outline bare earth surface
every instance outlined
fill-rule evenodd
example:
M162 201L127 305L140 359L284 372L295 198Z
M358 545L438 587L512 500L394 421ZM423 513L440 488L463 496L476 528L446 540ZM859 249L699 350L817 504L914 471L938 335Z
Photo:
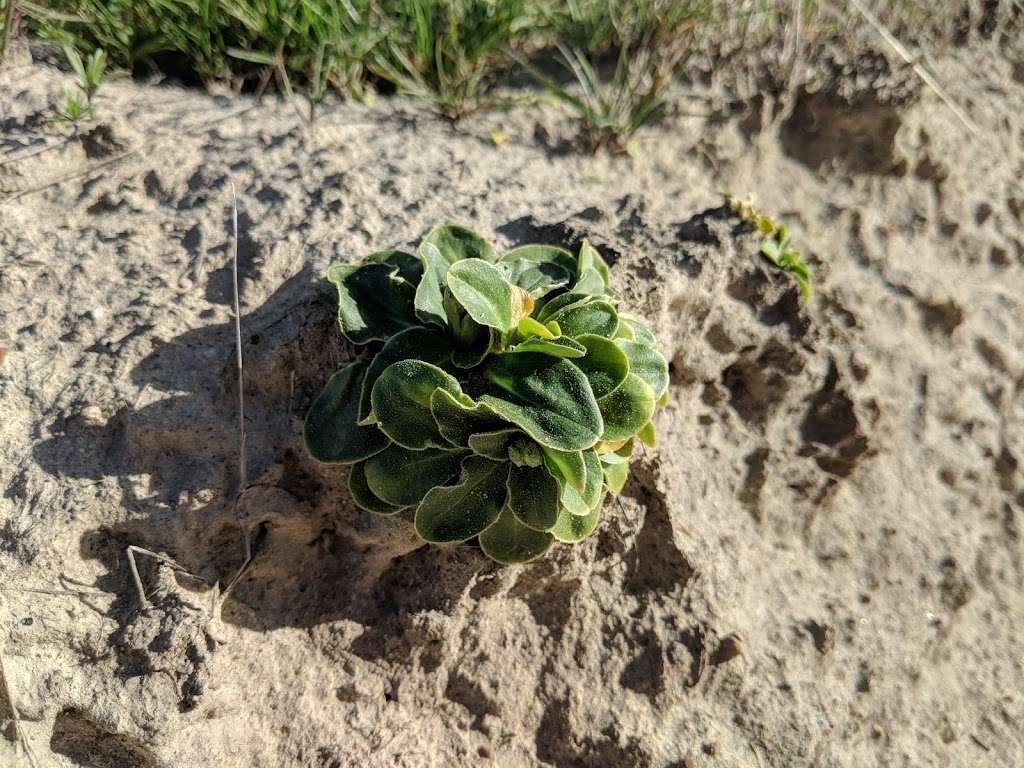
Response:
M0 417L0 650L24 734L41 766L682 766L1024 766L1024 71L999 54L997 42L977 41L934 58L935 71L978 126L973 136L913 74L875 51L819 64L820 79L777 100L707 90L710 101L744 111L729 121L682 116L644 134L637 159L567 152L572 131L565 114L546 108L480 116L455 128L405 101L328 106L311 130L288 105L120 81L108 85L96 119L77 137L48 118L66 75L35 63L8 70L0 89ZM659 447L640 456L620 502L608 502L597 534L527 567L498 568L471 546L418 549L406 522L358 514L344 491L344 471L317 467L301 449L301 417L331 371L351 353L336 331L326 265L415 240L443 221L467 223L502 245L592 239L610 259L626 306L652 323L673 367L669 406L658 413ZM815 298L803 306L791 281L759 259L756 240L722 209L720 191L748 195L790 224L815 266ZM235 510L239 460L229 244L231 181L238 194L249 472ZM141 606L125 556L130 544L170 556L199 580L140 558L149 607ZM0 765L22 765L10 700L0 694ZM239 520L253 528L254 562L223 604L211 584L228 582L244 558ZM510 139L495 147L488 134L500 126Z

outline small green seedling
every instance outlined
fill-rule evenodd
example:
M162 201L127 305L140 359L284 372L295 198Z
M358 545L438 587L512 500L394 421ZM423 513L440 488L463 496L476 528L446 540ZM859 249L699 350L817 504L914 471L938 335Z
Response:
M64 49L67 59L78 79L76 84L78 93L65 93L61 104L58 109L61 118L73 122L77 122L90 114L93 108L93 101L104 79L107 63L106 55L103 49L96 49L83 60L78 51L67 45Z
M417 256L397 249L373 253L355 264L332 265L326 276L338 289L340 327L350 342L367 347L367 355L335 372L305 417L306 448L318 462L351 465L349 488L354 502L365 510L386 515L413 509L416 531L424 541L440 544L477 539L484 553L500 563L523 563L542 555L554 541L578 542L596 529L606 495L619 493L627 480L629 460L637 441L654 445L654 409L667 400L668 366L651 331L640 321L619 312L607 263L585 240L576 254L552 245L525 245L499 255L481 236L463 227L448 225L433 229L419 245Z
M791 274L798 284L804 301L808 301L812 295L811 273L810 268L803 259L801 252L790 247L791 240L787 226L783 224L777 224L772 217L762 213L755 208L752 199L742 200L734 196L726 196L728 204L741 220L753 226L763 237L760 247L761 254L777 267Z

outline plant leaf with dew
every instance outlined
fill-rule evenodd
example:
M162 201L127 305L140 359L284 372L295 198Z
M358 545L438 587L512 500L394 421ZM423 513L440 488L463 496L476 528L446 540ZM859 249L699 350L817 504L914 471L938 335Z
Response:
M577 260L568 250L556 246L535 244L517 247L507 252L502 256L501 261L507 264L520 261L529 262L541 265L548 264L559 268L565 272L567 283L575 280L577 276Z
M668 389L669 379L668 364L664 357L654 348L644 344L618 339L613 343L624 353L627 360L629 372L643 379L651 388L657 401Z
M530 352L543 354L555 357L571 359L582 358L586 355L586 348L576 340L563 336L547 339L536 337L532 337L510 347L504 352L509 353L523 353Z
M619 387L598 401L604 425L604 430L601 436L602 440L609 441L627 438L635 434L649 422L655 410L656 400L652 389L644 380L635 374L630 373Z
M304 424L304 439L307 450L313 458L322 463L354 463L370 457L386 448L390 440L375 426L357 426L359 399L359 394L366 369L364 365L350 364L333 374L324 389L309 408Z
M543 447L545 464L552 475L581 492L585 490L587 474L583 451L564 451Z
M441 328L447 328L448 324L444 298L444 290L446 286L446 276L450 264L441 254L435 244L423 243L418 250L422 268L421 278L415 290L414 299L415 314L422 323L430 323Z
M439 366L443 366L452 355L451 345L442 333L435 329L419 326L415 326L399 332L388 340L374 358L368 368L362 385L359 408L359 420L363 421L369 417L372 411L371 395L373 386L384 370L394 363L408 359L417 359Z
M626 354L616 343L605 337L592 334L584 334L577 337L576 341L586 348L586 356L572 362L586 374L593 395L599 400L620 386L630 371L630 367Z
M495 262L497 257L493 249L485 239L475 232L467 228L456 225L443 225L433 229L423 238L423 243L436 246L442 257L451 265L463 259L481 259L488 262Z
M363 344L373 341L385 341L397 332L418 324L413 305L416 288L400 276L398 268L385 263L371 263L360 266L336 265L328 269L328 278L337 288L339 295L339 321L344 334L353 344Z
M491 387L480 399L501 417L517 425L541 445L567 451L589 448L599 439L604 427L596 401L582 372L568 361L541 354L528 352L491 358L483 368L483 374Z
M509 460L509 447L517 439L523 435L522 431L516 428L508 428L489 432L479 432L470 436L468 440L470 449L476 454L495 460L504 461Z
M512 511L506 507L496 522L481 534L479 539L481 548L493 560L507 565L527 563L543 555L552 544L554 537L549 533L535 530L521 523Z
M457 475L462 459L466 456L466 452L431 449L412 451L397 445L393 445L365 462L365 477L369 490L380 499L390 504L403 507L418 504L432 488L446 485Z
M577 515L586 515L592 508L600 496L603 479L602 467L595 451L591 450L582 451L586 472L585 484L582 491L567 483L561 486L561 503L571 513Z
M445 440L454 445L468 448L470 436L482 432L492 432L509 427L510 423L502 419L485 404L475 402L466 395L455 395L443 389L437 389L431 394L430 408L440 433Z
M595 300L576 306L570 306L555 313L549 319L556 321L562 330L563 335L575 338L580 335L591 334L602 336L609 339L613 338L618 327L619 323L617 312L612 304L604 300Z
M465 259L455 263L449 268L447 276L448 286L453 295L477 323L493 328L505 333L510 332L518 323L519 317L514 316L514 286L507 281L496 267L489 263L480 259Z
M433 543L447 543L464 541L485 532L498 519L507 497L506 485L509 468L508 462L494 461L478 456L467 456L462 463L462 472L457 485L435 487L426 494L415 513L415 525L417 533L423 540Z
M550 532L556 540L565 543L575 543L585 538L594 532L599 522L605 496L602 494L593 508L584 515L573 514L563 507L560 511L555 524Z
M377 496L370 488L366 479L365 462L360 462L352 465L348 480L348 488L354 502L360 508L376 514L389 515L399 512L403 507L390 504Z
M377 263L389 265L397 270L399 276L414 286L418 285L423 273L423 266L421 260L414 255L401 250L392 249L373 253L363 258L360 263L365 264Z
M451 444L444 438L431 411L431 397L436 389L441 389L455 396L462 394L461 387L456 379L438 367L418 360L402 360L391 365L385 369L374 384L371 394L372 410L380 429L398 445L414 450L420 450L431 447L450 448Z
M546 531L553 527L557 519L560 501L560 492L558 483L544 466L518 466L512 463L508 479L508 493L507 506L521 524L538 531Z

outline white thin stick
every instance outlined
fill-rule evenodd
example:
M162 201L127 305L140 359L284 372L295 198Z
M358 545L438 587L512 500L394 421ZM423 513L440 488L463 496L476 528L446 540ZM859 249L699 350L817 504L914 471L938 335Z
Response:
M910 53L890 31L879 21L877 17L858 0L850 0L851 4L878 33L915 72L939 97L975 138L982 138L980 129L948 94L927 69L918 63Z
M239 478L238 495L243 491L247 484L246 447L246 432L245 428L243 366L240 315L240 308L238 274L238 216L236 192L234 184L231 180L232 208L232 266L234 317L236 350L236 363L238 375L239 452Z
M242 565L226 586L219 599L219 605L223 605L224 601L247 569L252 559L252 546L249 528L238 516L238 502L247 486L246 435L244 413L243 359L242 355L241 322L238 277L238 219L236 190L231 180L232 206L232 249L233 292L236 351L236 362L238 374L239 447L239 483L234 503L236 516L243 534L245 558Z
M208 583L204 578L192 573L172 559L168 557L135 545L129 545L126 550L130 568L143 608L149 607L149 603L140 577L135 559L135 554L146 555L196 580Z
M21 723L20 714L7 675L2 652L0 654L0 683L3 687L3 691L10 705L12 713L15 730L31 768L38 768L39 764L33 751L29 741Z

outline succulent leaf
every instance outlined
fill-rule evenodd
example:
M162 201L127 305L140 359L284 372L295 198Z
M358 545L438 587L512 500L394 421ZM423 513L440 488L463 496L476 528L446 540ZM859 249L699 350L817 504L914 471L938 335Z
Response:
M545 464L552 475L582 492L586 486L586 465L582 451L573 451L569 452L543 447L545 458Z
M446 485L459 471L460 463L467 452L432 449L412 451L393 444L385 450L365 462L365 476L369 490L380 499L390 504L403 507L418 504L433 487Z
M517 564L529 562L544 554L553 542L553 536L549 533L538 531L526 526L518 520L511 510L504 508L496 522L481 534L479 540L481 548L492 559L503 564Z
M508 494L507 505L519 522L528 527L540 531L547 531L555 525L558 516L560 492L558 483L544 466L517 466L513 464L510 468L508 480Z
M463 393L456 379L438 367L418 360L402 360L391 365L383 371L372 388L371 403L379 428L398 445L414 450L422 450L430 447L451 448L451 444L444 438L431 411L431 397L438 388L457 396Z
M454 485L433 488L424 497L415 514L415 524L418 535L427 542L444 543L464 541L485 531L498 519L507 497L507 480L509 464L477 456L467 456L462 463L462 473L458 483Z
M656 447L656 430L653 422L648 422L637 434L638 437L645 446L653 448Z
M604 430L601 436L601 440L610 441L624 439L636 434L649 422L654 412L656 399L652 389L645 381L635 374L630 373L618 388L598 401L604 424Z
M569 273L556 263L530 260L522 258L509 261L507 257L497 264L506 280L528 292L531 296L540 297L569 284Z
M513 304L514 288L496 267L480 259L464 259L453 264L448 270L447 279L448 286L454 296L476 322L506 333L511 331L519 321L514 317Z
M423 267L421 262L416 256L404 251L393 249L373 253L363 258L361 264L379 263L389 265L397 269L398 275L414 286L418 285L423 273Z
M366 419L372 412L371 394L373 386L384 370L394 363L408 359L417 359L440 366L445 364L452 354L451 345L442 333L432 328L417 326L403 330L391 337L384 345L371 362L366 372L362 386L359 407L359 421Z
M572 287L572 291L578 293L583 293L600 298L606 294L606 286L599 272L593 268L588 268L580 272L580 278Z
M596 452L592 450L582 451L586 472L585 484L582 491L567 483L561 486L561 504L574 515L586 515L597 502L600 496L603 479L603 471Z
M524 337L536 336L542 339L549 340L557 337L550 328L529 316L527 316L520 319L517 329L518 333Z
M422 277L416 288L414 296L414 310L418 319L424 323L429 323L445 329L448 325L448 321L444 299L444 290L446 286L446 276L450 264L441 254L435 244L423 243L418 251L422 265Z
M310 407L304 423L304 439L308 451L313 458L322 463L354 463L370 457L385 449L390 441L376 426L361 427L357 425L360 389L366 370L365 365L351 364L336 372Z
M620 493L628 478L629 467L627 462L611 464L602 462L604 478L604 483L608 490L614 494Z
M577 341L565 336L561 336L556 338L548 339L537 337L531 337L505 350L506 353L518 353L531 352L549 355L555 357L575 359L584 357L586 353L585 347Z
M668 362L654 347L643 344L619 339L613 342L621 349L628 361L629 372L642 378L651 388L657 401L667 390L669 382Z
M603 506L604 496L602 495L595 506L585 515L579 515L573 514L563 507L560 511L556 523L550 532L556 540L566 543L575 543L590 535L596 529Z
M547 324L555 314L563 310L580 306L595 301L595 297L588 294L570 292L568 293L560 294L548 300L538 309L536 317L541 322Z
M502 257L501 261L507 263L522 261L543 265L553 265L561 269L566 275L567 282L576 280L577 274L577 259L566 249L551 245L539 244L532 244L518 247L506 252Z
M557 312L549 318L558 323L564 335L574 338L586 334L593 334L613 339L619 324L618 316L614 306L606 300L595 300L583 304L565 307Z
M480 399L501 417L517 425L541 445L567 451L589 448L599 439L604 427L596 401L582 372L567 361L546 355L528 352L491 358L482 371L491 388Z
M608 265L598 250L591 245L588 240L584 239L581 244L578 256L578 270L581 275L589 269L595 270L601 278L604 286L610 289L610 274Z
M583 334L575 339L586 349L586 356L572 362L586 375L595 398L599 399L605 396L622 384L631 369L625 353L616 343L602 336L591 334Z
M386 263L371 263L360 266L336 265L328 269L328 279L336 286L339 296L339 321L343 333L353 344L363 344L373 341L385 341L397 332L417 324L413 303L416 290L413 285L398 275L398 268Z
M489 432L482 432L471 435L468 440L469 446L474 453L494 460L505 461L509 460L509 449L513 442L523 434L519 429L510 428Z
M395 514L400 511L402 507L390 504L376 496L369 486L366 479L365 462L360 462L353 465L350 471L348 482L348 488L354 502L360 508L373 513L385 515Z
M647 326L634 318L628 316L620 315L620 323L629 327L633 332L634 338L630 340L652 347L656 347L657 343L657 339Z
M602 463L610 465L624 464L628 465L629 459L633 450L633 442L631 439L623 441L622 445L608 444L617 446L602 453L600 442L595 448L598 452L599 457Z
M499 417L486 404L474 403L472 399L465 395L456 396L443 389L436 389L431 396L430 407L440 433L445 440L457 446L468 447L470 436L483 432L493 432L510 427L509 423Z
M456 225L442 225L431 230L423 240L423 244L429 244L435 246L443 257L450 265L464 259L476 258L491 262L496 261L497 256L485 239L475 232L464 227Z

